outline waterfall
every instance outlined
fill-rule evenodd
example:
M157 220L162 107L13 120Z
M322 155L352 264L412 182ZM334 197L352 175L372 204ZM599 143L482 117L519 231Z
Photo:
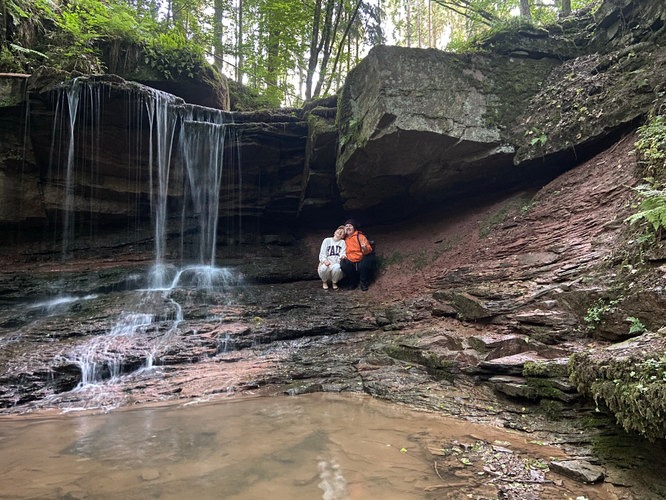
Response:
M69 257L69 245L73 235L73 221L74 199L73 184L72 180L74 168L75 138L75 127L81 91L81 84L79 79L75 78L70 88L67 92L67 96L69 115L69 142L66 167L64 217L62 236L62 249L61 251L62 259L65 260Z
M223 208L232 227L226 227L230 237L237 228L239 241L242 215L240 148L236 128L229 121L227 112L187 105L172 95L146 88L131 91L123 110L129 130L121 151L127 158L126 188L128 193L136 193L134 208L138 222L140 215L140 197L143 192L149 201L154 244L154 262L148 278L148 289L139 291L138 300L117 318L115 325L109 325L104 334L97 335L63 355L81 369L80 389L137 369L152 368L166 345L172 343L183 319L182 308L172 296L174 289L223 287L235 281L229 270L215 267L219 214ZM90 235L94 230L93 220L104 172L115 167L108 157L100 159L102 149L118 142L107 142L103 127L102 98L109 87L102 81L90 81L82 76L57 93L48 179L64 185L62 233L62 259L70 258L74 234L75 214L84 207L84 198L90 213ZM169 221L175 222L179 215L181 220L181 257L186 221L196 220L195 257L177 270L167 264L169 255L168 240ZM34 306L51 313L79 299L62 295ZM182 188L182 210L170 214ZM69 138L59 131L68 120ZM57 157L59 170L54 176L53 162ZM226 207L221 206L221 192L226 196ZM77 158L88 158L85 164L77 165ZM146 305L158 298L159 303L154 307ZM234 229L236 215L239 221Z
M186 220L196 219L197 238L194 261L197 265L215 267L216 242L218 238L218 220L221 210L226 213L227 225L224 229L229 240L240 241L242 224L242 171L240 163L240 149L236 128L229 119L229 113L185 104L173 95L144 87L131 90L124 111L128 125L123 153L127 158L127 192L137 194L136 203L129 202L138 222L141 213L140 194L145 192L149 201L154 243L154 262L149 279L153 288L162 289L170 284L174 270L167 267L169 223L179 219L170 212L174 203L182 203L181 226L184 233ZM61 235L61 252L63 260L70 257L75 230L80 224L74 216L86 207L90 218L90 236L95 230L94 219L97 213L95 203L104 182L100 170L110 168L108 156L102 168L100 160L101 150L114 142L106 137L103 129L102 98L106 83L81 77L73 80L69 86L58 91L51 144L51 157L47 178L63 187L64 199L56 213L63 213L62 225L55 231ZM147 147L142 148L142 134L147 134ZM56 157L59 161L57 174L52 171ZM221 207L220 194L225 195L226 205ZM61 123L67 127L68 134L61 133ZM147 179L141 175L141 168L145 169ZM128 233L132 229L128 217Z
M184 155L189 181L189 185L193 204L199 227L198 250L200 264L208 264L214 268L217 236L220 193L223 172L226 126L222 124L186 121L184 128Z
M176 97L156 90L153 95L153 102L151 106L154 110L154 117L149 117L151 128L151 138L150 185L151 211L153 218L155 245L155 263L152 274L152 282L154 287L159 288L163 287L167 281L165 263L167 237L167 207L169 188L169 179L173 144L176 128L180 119L179 114L174 105ZM157 186L154 185L152 158L152 146L153 124L155 125L156 143L156 150Z

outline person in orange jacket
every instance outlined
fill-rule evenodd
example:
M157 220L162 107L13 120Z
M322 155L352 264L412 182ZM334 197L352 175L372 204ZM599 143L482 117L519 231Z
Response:
M345 276L350 280L347 290L354 290L360 282L361 291L367 291L375 267L376 259L372 247L366 237L358 231L359 227L359 223L355 219L351 219L345 222L345 228L346 258L342 259L340 264Z

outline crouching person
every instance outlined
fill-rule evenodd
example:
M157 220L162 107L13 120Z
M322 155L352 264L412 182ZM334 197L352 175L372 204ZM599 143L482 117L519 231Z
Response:
M318 273L323 283L323 289L327 291L329 287L328 282L330 281L333 289L337 291L338 287L337 283L343 276L343 272L341 268L341 259L344 259L346 255L345 230L345 226L339 226L334 233L335 236L326 238L322 243L319 256L319 262Z
M344 228L345 228L346 258L341 260L341 267L344 274L349 280L348 290L353 290L360 284L361 291L367 291L375 268L376 260L373 250L365 235L358 231L359 225L356 220L352 219L346 222Z

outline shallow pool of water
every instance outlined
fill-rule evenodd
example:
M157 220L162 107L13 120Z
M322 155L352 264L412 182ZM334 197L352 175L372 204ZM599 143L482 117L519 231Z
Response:
M556 448L535 446L502 429L445 419L390 405L365 396L318 394L287 398L261 398L228 402L145 407L95 414L0 417L0 498L99 499L283 499L310 500L475 498L492 493L489 476L478 466L461 463L455 470L435 470L433 451L454 442L466 443L512 439L511 448L517 453L540 453L542 457L562 453ZM584 495L591 500L609 498L598 488L566 483L543 485L540 499Z

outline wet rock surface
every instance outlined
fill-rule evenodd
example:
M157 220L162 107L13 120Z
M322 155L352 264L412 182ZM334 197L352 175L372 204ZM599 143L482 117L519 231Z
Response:
M0 312L0 399L5 413L22 413L44 409L107 408L166 400L216 400L244 395L285 396L319 392L359 392L434 413L499 426L537 442L558 444L569 457L598 461L597 443L606 438L604 427L585 424L596 415L594 403L578 397L566 379L566 363L571 355L608 344L585 330L584 314L612 286L607 265L612 247L622 236L621 224L608 224L626 203L629 189L615 187L632 181L625 169L601 170L610 157L598 157L543 188L528 211L514 207L481 238L485 218L505 210L503 203L490 205L485 212L453 221L437 217L439 227L417 220L408 229L393 225L390 231L372 230L387 258L401 250L404 261L384 266L368 292L322 290L311 266L321 239L317 234L297 245L277 245L218 256L218 264L229 268L228 280L216 288L198 288L188 279L170 289L148 289L149 256L122 246L102 261L19 262L35 258L29 247L0 275L5 293ZM660 483L641 483L635 470L617 472L617 462L603 459L613 483L657 492ZM451 298L463 294L493 314L468 320ZM519 475L496 481L498 485L522 484L516 495L531 494L534 479ZM623 159L631 145L630 138L612 151ZM616 304L618 311L640 301ZM85 358L92 351L105 354L97 358ZM442 243L451 246L447 251L435 252ZM424 254L428 265L417 268ZM595 327L603 331L605 319Z

